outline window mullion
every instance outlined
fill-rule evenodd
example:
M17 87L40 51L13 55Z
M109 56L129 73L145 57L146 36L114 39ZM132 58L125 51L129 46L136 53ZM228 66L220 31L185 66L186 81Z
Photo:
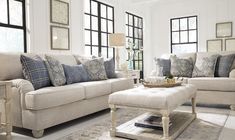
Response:
M10 25L10 13L9 4L9 0L7 0L7 16L8 20L7 18L8 22L8 25Z
M101 44L102 46L101 39L101 5L102 4L98 3L98 56L101 57Z

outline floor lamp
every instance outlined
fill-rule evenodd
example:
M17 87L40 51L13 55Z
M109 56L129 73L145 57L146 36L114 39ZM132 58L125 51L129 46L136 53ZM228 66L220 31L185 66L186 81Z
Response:
M123 33L113 33L115 34L110 34L109 37L109 46L115 48L116 54L116 70L120 70L119 62L120 58L119 53L119 48L124 47L125 45L125 40L126 42L125 38L125 34Z

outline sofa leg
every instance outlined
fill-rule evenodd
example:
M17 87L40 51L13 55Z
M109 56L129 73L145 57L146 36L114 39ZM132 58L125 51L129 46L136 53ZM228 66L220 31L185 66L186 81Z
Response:
M235 105L230 105L230 109L233 111L235 111Z
M43 136L44 132L44 130L32 130L33 137L37 138L41 138Z

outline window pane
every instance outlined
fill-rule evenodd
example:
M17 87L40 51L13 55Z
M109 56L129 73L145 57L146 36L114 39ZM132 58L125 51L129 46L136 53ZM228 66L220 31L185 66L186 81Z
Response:
M109 57L107 55L107 47L102 47L101 50L102 56L105 58Z
M86 44L90 45L91 41L90 40L90 31L85 30L85 44Z
M102 33L101 35L102 39L101 38L102 42L102 46L107 46L107 34L106 33Z
M142 29L139 29L138 32L139 39L140 37L142 39L143 38L142 33Z
M133 27L129 26L129 36L132 37L133 37Z
M85 13L90 13L90 0L84 0L84 9Z
M142 28L143 24L142 26L142 21L144 20L140 19L139 20L139 27Z
M107 20L103 19L101 19L101 31L107 32Z
M101 17L106 18L107 18L106 6L105 5L101 5Z
M108 7L108 19L111 19L112 21L113 17L113 8Z
M24 52L24 37L23 30L18 29L14 29L10 28L0 27L0 47L1 45L0 50L2 52Z
M97 56L98 56L98 47L93 46L92 49L92 55Z
M139 60L142 60L142 51L140 51L139 54Z
M192 31L189 31L189 42L196 42L197 41L196 36L196 30Z
M89 46L85 46L85 55L91 55L91 47Z
M139 34L138 36L139 30L136 28L134 28L134 36L135 38L139 38Z
M113 53L114 49L112 48L108 48L108 52L109 58L113 57Z
M90 16L89 15L85 15L84 20L85 20L84 23L86 25L84 25L86 29L90 29Z
M179 43L179 32L172 32L172 43Z
M93 15L98 15L98 7L97 2L91 1L91 10Z
M133 26L133 16L131 15L129 15L129 25Z
M192 17L194 18L189 18L189 29L196 29L196 17Z
M173 52L173 53L177 54L178 53L185 53L196 52L196 44L184 44L180 45L174 45L172 46Z
M139 62L137 61L135 61L135 70L139 70Z
M22 2L20 2L13 0L9 0L9 4L10 12L9 11L10 15L10 24L22 26L23 25L22 20Z
M125 21L127 25L128 23L128 14L126 14L125 17L126 17L126 21Z
M126 36L129 36L128 32L129 34L128 27L129 26L126 26Z
M134 23L135 27L138 27L138 18L136 16L134 19Z
M98 32L98 18L93 16L92 17L92 28L93 30L97 30Z
M139 40L139 49L143 49L143 44L142 40Z
M0 0L0 22L3 23L7 23L8 22L7 17L7 0Z
M177 18L176 20L172 20L172 31L179 31L179 20Z
M113 33L113 22L112 21L108 21L108 31L109 33Z
M180 30L187 30L188 29L187 26L187 18L182 18L184 19L180 19Z
M98 32L92 32L92 45L98 45Z
M184 32L180 32L180 42L183 43L188 42L188 31L182 31Z

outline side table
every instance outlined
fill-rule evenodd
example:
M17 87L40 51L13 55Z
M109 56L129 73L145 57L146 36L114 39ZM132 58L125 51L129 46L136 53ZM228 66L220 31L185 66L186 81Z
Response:
M0 81L0 133L3 132L7 133L6 134L6 140L11 140L12 125L11 116L11 87L12 83L10 82Z
M140 77L140 70L124 70L120 71L117 71L124 75L124 77L129 78L133 78L131 79L136 80L136 85L140 84L139 83Z

